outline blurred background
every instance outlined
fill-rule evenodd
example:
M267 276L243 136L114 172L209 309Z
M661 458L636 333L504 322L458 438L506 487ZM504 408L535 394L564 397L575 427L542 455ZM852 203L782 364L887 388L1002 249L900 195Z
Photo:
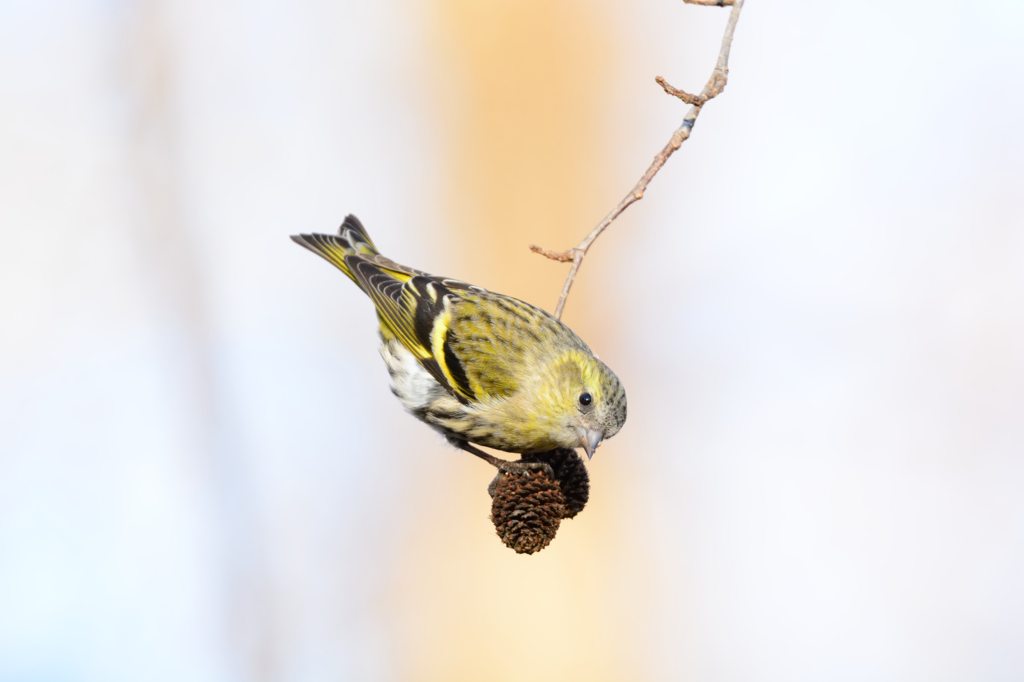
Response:
M590 252L563 317L625 381L630 421L591 461L592 503L541 554L520 557L500 544L488 519L490 467L445 445L390 396L370 304L338 271L288 241L289 233L334 231L348 211L358 215L388 257L554 308L566 267L528 252L530 242L558 250L575 244L628 191L683 117L685 106L662 93L653 76L698 92L712 70L728 10L657 1L220 2L0 1L0 680L1018 680L1024 678L1024 336L1024 5L1018 2L748 3L738 24L727 91L704 108L691 139Z

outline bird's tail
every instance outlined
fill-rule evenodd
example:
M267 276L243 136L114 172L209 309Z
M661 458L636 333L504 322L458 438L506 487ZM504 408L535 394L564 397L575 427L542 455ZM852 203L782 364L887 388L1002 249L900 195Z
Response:
M339 229L338 235L312 234L291 235L291 239L300 245L319 255L334 265L362 288L360 282L354 275L346 261L344 256L359 255L372 257L379 256L379 252L373 243L360 221L353 215L348 215Z

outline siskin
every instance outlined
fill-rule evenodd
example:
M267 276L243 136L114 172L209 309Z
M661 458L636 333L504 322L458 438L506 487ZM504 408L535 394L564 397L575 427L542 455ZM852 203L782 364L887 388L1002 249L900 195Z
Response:
M451 444L478 455L506 471L522 468L483 453L471 444L517 453L534 453L562 447L583 447L590 458L602 440L615 436L626 420L626 395L618 378L568 327L548 313L522 301L455 280L434 276L398 264L380 255L358 218L349 214L336 235L304 234L291 239L329 261L356 283L372 299L377 311L382 355L391 377L392 390L408 411L443 434Z

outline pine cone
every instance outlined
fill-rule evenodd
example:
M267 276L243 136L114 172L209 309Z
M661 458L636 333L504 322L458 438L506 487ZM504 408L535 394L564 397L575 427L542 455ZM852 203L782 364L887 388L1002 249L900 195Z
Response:
M568 448L558 448L554 450L523 456L521 461L528 462L545 462L551 466L562 493L565 498L565 512L562 518L572 518L583 510L589 498L589 477L586 466L576 450Z
M566 510L564 505L565 499L558 483L540 469L526 475L514 474L498 476L489 489L493 497L491 517L498 535L506 545L518 553L531 554L546 547L554 537Z

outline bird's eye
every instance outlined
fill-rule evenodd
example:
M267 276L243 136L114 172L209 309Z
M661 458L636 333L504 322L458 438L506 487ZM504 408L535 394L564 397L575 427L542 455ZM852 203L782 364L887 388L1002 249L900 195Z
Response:
M585 406L589 406L592 402L592 397L590 393L584 392L579 397L579 401L580 405Z

